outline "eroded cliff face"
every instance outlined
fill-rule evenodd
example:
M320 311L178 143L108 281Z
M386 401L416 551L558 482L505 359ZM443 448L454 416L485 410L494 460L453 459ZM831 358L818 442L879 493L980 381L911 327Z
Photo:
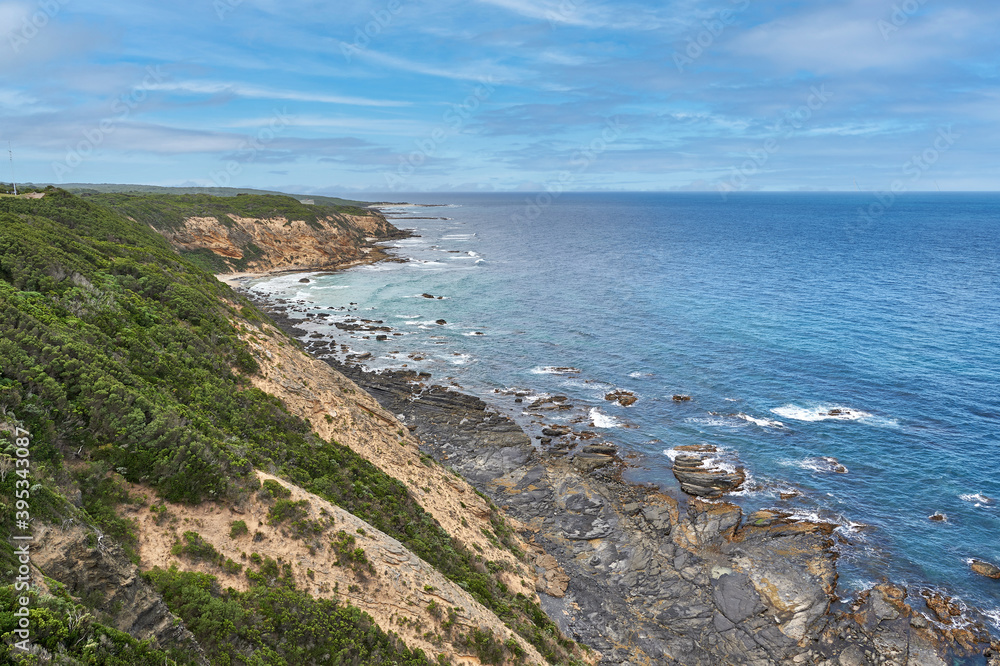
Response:
M181 253L207 250L221 258L221 264L231 271L265 272L279 270L323 270L364 259L372 250L368 239L382 239L397 236L400 232L375 210L368 215L331 214L314 221L291 220L284 217L264 218L240 217L230 212L227 222L215 217L188 217L180 227L156 229Z
M110 625L140 640L150 640L160 647L177 648L196 657L198 662L207 666L209 662L191 633L167 607L158 593L141 577L139 568L130 562L119 545L104 537L97 529L73 520L66 520L62 525L38 524L35 535L37 545L33 552L33 563L44 575L65 585L74 597L95 600Z

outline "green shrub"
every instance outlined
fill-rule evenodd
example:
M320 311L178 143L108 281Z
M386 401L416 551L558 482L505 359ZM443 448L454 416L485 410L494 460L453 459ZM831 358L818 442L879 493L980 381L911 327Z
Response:
M266 479L262 485L262 492L267 497L278 499L283 499L291 496L291 490L273 479Z
M230 533L229 535L231 539L235 539L249 532L248 527L245 521L241 520L234 520L230 526Z

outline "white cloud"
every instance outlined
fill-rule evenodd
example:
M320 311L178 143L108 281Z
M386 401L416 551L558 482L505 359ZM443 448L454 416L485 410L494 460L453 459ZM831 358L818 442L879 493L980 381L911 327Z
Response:
M348 96L330 95L318 93L272 89L235 83L204 81L183 81L181 82L167 82L150 85L148 89L155 90L185 92L210 95L227 94L249 98L283 100L359 106L382 107L397 107L410 106L409 102L386 100L379 100Z
M534 0L478 0L478 2L499 7L528 18L547 22L553 25L557 24L596 29L657 30L669 26L681 26L680 22L673 18L677 13L676 7L671 11L669 16L663 16L661 12L644 7L628 6L618 6L612 9L594 6L591 0L545 0L541 2Z
M837 74L872 69L907 70L919 68L922 64L955 57L957 44L976 22L976 18L967 11L950 7L938 10L931 16L914 15L891 32L884 25L896 28L891 22L892 9L865 3L831 9L826 8L772 21L736 36L731 45L736 56L767 59L786 71L808 71L818 74Z

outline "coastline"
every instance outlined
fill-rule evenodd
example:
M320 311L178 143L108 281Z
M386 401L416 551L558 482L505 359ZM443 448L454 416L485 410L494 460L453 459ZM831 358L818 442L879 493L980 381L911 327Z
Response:
M558 583L547 587L545 607L564 631L610 656L609 664L645 658L661 663L710 664L716 658L763 659L765 664L801 658L795 663L825 663L839 655L870 652L891 657L903 645L907 658L926 653L928 661L888 661L883 663L938 663L929 654L987 655L988 635L966 626L948 626L933 608L947 602L885 583L845 603L836 597L836 568L830 524L794 521L778 512L758 512L746 518L737 506L677 496L621 480L625 464L620 458L596 466L556 450L538 451L520 427L508 418L489 413L482 399L430 384L430 377L410 371L368 372L354 364L323 359L365 388L393 413L403 414L428 454L453 467L513 515L531 525L536 543L569 575L567 582L540 565L542 580L558 579ZM300 340L306 337L281 305L254 297L285 331ZM278 273L316 272L312 269L232 276L236 284ZM754 611L734 623L732 611L748 606ZM698 647L706 631L714 637L714 645ZM598 620L580 618L588 608ZM320 270L341 270L365 261ZM779 551L796 552L798 557L774 554Z
M374 245L366 245L359 248L364 256L343 262L319 266L290 266L255 272L216 273L213 277L233 288L243 287L247 283L255 280L285 275L324 272L333 272L345 270L353 267L387 261L406 261L387 254L384 249ZM401 230L401 234L385 239L381 239L377 242L383 242L408 237L413 234L411 230Z

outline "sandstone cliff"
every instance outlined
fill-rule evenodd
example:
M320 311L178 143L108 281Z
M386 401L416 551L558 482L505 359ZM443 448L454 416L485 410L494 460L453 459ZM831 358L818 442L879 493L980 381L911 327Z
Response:
M228 214L229 224L214 217L188 217L179 228L158 229L179 252L184 254L208 251L219 257L222 264L231 271L265 272L279 270L318 270L331 268L362 259L372 251L365 238L382 239L399 232L379 214L373 210L370 215L326 215L313 222L284 218L249 218Z
M90 200L110 208L136 222L150 227L165 237L177 251L203 268L219 273L239 271L264 272L279 270L322 270L380 255L372 250L371 241L406 235L397 229L378 211L356 205L306 204L290 196L255 194L229 196L157 194L153 195L117 194L91 194Z

